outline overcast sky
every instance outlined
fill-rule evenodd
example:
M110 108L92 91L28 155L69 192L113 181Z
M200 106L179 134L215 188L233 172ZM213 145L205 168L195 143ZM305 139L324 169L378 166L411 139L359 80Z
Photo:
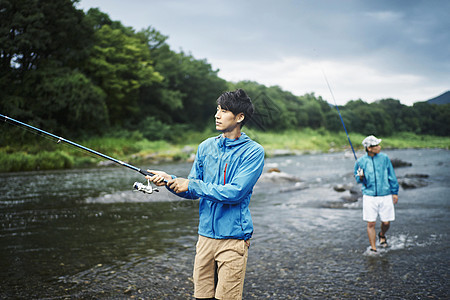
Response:
M243 0L150 0L81 0L77 7L86 11L92 7L97 7L115 20L138 31L150 26L169 37L167 42L176 53L182 50L198 59L206 59L214 69L219 69L219 76L229 81L250 80L269 86L276 85L298 96L313 92L333 104L333 100L325 79L326 75L337 103L344 104L351 100L361 99L368 102L386 98L399 99L403 104L411 105L415 102L428 100L450 90L450 0L340 0L299 0L295 1Z

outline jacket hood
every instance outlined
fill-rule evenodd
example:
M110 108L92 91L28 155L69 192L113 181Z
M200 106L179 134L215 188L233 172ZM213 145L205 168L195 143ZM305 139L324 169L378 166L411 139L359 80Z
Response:
M232 140L234 139L224 138L222 134L216 137L216 142L218 143L219 147L234 147L250 141L252 140L244 133L241 133L241 135L239 138Z

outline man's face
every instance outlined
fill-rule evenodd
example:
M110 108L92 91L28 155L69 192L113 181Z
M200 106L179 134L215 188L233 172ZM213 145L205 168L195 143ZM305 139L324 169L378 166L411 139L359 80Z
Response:
M368 147L368 151L371 153L376 154L380 153L381 147L380 145L375 145L377 146L372 146Z
M230 111L218 105L217 110L215 116L216 126L216 130L224 132L228 132L233 130L237 127L241 125L238 123L242 121L244 117L242 113L235 115Z

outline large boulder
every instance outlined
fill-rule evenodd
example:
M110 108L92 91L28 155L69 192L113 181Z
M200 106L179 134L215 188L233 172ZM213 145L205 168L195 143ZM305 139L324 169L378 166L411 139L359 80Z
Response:
M394 158L390 160L392 161L391 162L394 168L405 167L413 166L412 165L412 163L403 161L399 159L395 158Z
M348 191L348 192L350 192L345 195L343 195L340 199L347 203L357 202L359 198L363 197L362 196L362 193L359 186L351 185L352 184L347 185L339 184L333 187L334 190L341 193Z
M427 174L407 174L403 177L398 178L399 185L404 189L411 189L423 187L428 185L428 181L425 179L429 177Z

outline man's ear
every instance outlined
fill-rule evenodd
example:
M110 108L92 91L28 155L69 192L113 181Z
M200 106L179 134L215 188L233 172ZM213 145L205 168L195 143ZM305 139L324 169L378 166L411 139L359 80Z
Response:
M237 122L240 123L245 119L245 115L243 113L239 113L237 116Z

